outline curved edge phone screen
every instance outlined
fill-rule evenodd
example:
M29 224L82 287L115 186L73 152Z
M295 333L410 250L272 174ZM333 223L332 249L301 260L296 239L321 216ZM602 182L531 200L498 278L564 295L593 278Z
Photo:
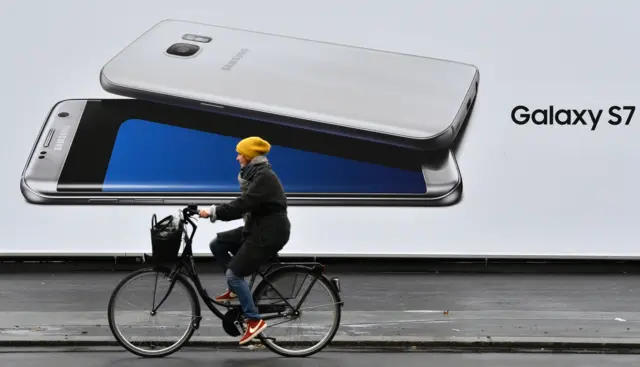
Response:
M271 151L266 155L288 194L408 194L425 195L426 184L418 159L412 159L409 155L393 154L376 145L355 143L352 139L345 139L314 132L302 131L247 119L129 100L89 101L79 126L58 184L58 191L96 191L116 193L170 193L174 194L213 193L239 193L238 175L240 167L236 159L235 145L243 138L249 136L261 136L271 143Z

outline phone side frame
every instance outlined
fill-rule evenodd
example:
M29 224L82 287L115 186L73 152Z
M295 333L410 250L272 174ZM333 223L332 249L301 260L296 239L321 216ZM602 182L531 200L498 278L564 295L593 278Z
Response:
M447 150L438 157L423 165L422 169L427 187L427 194L413 197L407 196L395 196L375 195L365 196L351 195L347 196L333 195L287 195L288 206L373 206L396 207L438 207L454 205L462 199L463 183L458 164L453 152ZM31 204L52 205L132 205L136 206L145 205L186 205L190 204L205 205L216 205L225 203L238 197L238 193L202 195L189 195L172 196L168 194L142 195L122 195L107 193L102 195L80 194L65 194L58 195L38 193L30 189L26 194L23 190L23 195Z
M281 115L268 112L228 105L211 101L198 100L127 87L111 81L106 75L105 70L117 57L156 27L165 22L181 22L229 29L260 34L335 45L359 49L390 53L392 52L368 48L305 39L261 32L250 31L242 29L166 19L158 23L143 33L105 63L100 71L99 76L101 86L106 92L124 97L145 100L187 108L191 108L258 120L298 128L344 136L352 138L393 145L407 149L422 151L430 151L448 149L453 143L467 118L477 94L479 83L479 70L476 65L449 60L418 56L424 58L447 62L453 62L466 65L473 68L475 72L466 94L454 119L446 129L439 133L428 138L411 138L331 124L321 121ZM413 54L392 53L407 56L417 56Z
M480 73L478 68L472 65L475 69L475 73L470 86L460 107L456 115L449 128L431 138L431 149L422 149L425 150L442 150L451 148L458 136L460 132L468 121L476 102L479 86Z
M67 99L56 102L50 110L45 119L35 140L22 172L20 180L20 191L27 202L35 204L45 204L56 200L57 183L82 117L86 104L91 100L85 99ZM65 133L66 136L61 146L60 153L49 154L50 148L55 152L56 136L60 131L53 131L50 138L48 133L52 128L59 127L59 120L64 119L68 122L69 129ZM59 162L55 169L44 166L44 171L52 171L44 173L44 177L37 177L42 173L37 170L41 163L36 157L39 150L49 150L45 156L48 160L53 154L55 160ZM55 116L59 112L66 112L70 115L66 117ZM42 147L43 143L49 138L49 147ZM62 111L64 105L71 103L72 105Z
M231 106L167 95L153 92L127 88L110 82L101 72L100 77L101 86L106 92L124 97L166 104L184 108L189 108L229 115L244 118L249 118L269 123L273 123L295 128L300 128L313 131L343 136L350 138L392 145L397 147L419 151L432 151L446 149L454 142L470 110L467 106L473 106L477 88L475 79L464 100L458 113L449 128L429 139L410 139L402 137L335 125L314 121L253 110L249 110Z

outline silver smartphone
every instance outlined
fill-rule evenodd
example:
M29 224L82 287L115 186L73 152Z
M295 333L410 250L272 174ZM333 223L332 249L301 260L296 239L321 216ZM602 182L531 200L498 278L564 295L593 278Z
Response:
M103 66L100 75L101 85L108 92L123 96L257 118L266 121L414 149L425 150L446 149L455 139L478 91L479 72L475 66L465 63L308 40L233 28L174 20L166 20L157 24L130 44Z
M185 205L192 203L203 205L223 203L240 195L238 180L239 166L235 146L243 137L257 135L266 139L273 145L267 156L283 184L290 205L444 206L458 202L462 192L462 179L454 156L449 150L418 154L384 144L379 144L274 124L268 124L255 120L133 99L63 100L52 108L36 139L21 178L21 192L28 202L36 204L168 204Z

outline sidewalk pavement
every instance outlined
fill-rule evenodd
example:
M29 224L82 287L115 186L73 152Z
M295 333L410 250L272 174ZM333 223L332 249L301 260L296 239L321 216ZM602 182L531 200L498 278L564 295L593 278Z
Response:
M333 346L424 348L478 348L484 350L509 349L608 350L640 351L640 275L433 274L328 274L340 277L344 304L341 327L334 340ZM0 345L115 345L115 340L109 329L106 311L110 295L117 283L127 273L117 272L90 273L0 274ZM237 345L237 339L225 335L218 320L204 307L201 327L191 340L191 345ZM200 277L210 293L214 295L224 289L224 278L218 275L204 274Z

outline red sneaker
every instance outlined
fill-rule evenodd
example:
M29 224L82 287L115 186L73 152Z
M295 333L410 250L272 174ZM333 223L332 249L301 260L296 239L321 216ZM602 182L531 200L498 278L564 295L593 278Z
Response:
M237 299L237 295L228 289L227 290L224 294L223 294L215 298L215 301L220 302L228 302Z
M240 345L246 344L257 336L267 327L267 323L261 319L259 320L248 320L246 325L247 329L243 336L240 340Z

